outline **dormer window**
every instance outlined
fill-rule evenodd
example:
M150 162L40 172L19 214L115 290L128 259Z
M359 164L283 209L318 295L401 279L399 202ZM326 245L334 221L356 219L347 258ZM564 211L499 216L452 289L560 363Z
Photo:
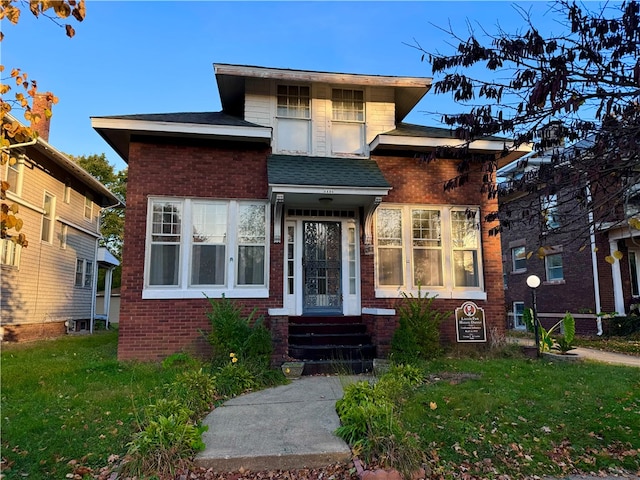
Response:
M331 150L332 154L339 155L365 155L365 108L364 91L355 89L342 89L334 88L332 91L332 117Z
M364 113L364 92L361 90L345 89L333 89L332 94L332 101L333 121L341 121L364 122L365 118Z
M311 106L310 87L298 85L277 85L277 108L276 113L277 121L276 140L277 138L276 151L281 153L300 154L308 154L311 150Z
M283 85L277 87L277 117L308 119L310 118L310 88L307 86Z

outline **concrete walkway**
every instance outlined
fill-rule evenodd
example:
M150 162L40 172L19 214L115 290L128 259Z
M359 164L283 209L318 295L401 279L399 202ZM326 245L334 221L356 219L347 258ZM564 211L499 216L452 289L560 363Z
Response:
M617 365L640 367L640 357L624 354L607 352L588 348L578 347L570 351L583 359ZM534 340L532 339L511 337L509 340L524 345L534 345Z
M350 460L351 452L347 444L332 433L340 424L334 405L343 394L343 383L356 381L367 377L303 376L289 384L248 394L229 400L206 417L203 423L209 427L202 437L207 449L196 456L196 463L200 466L218 471L237 471L242 468L254 471L308 468L316 468Z
M196 457L197 465L220 472L238 471L242 468L253 471L282 470L323 467L334 463L351 461L351 453L348 445L333 433L340 423L335 408L335 403L343 394L343 386L348 383L369 378L365 376L342 377L338 376L307 376L293 381L289 384L240 396L226 402L207 416L203 423L210 428L202 437L207 448ZM640 358L588 349L579 348L575 351L585 359L628 366L640 367Z

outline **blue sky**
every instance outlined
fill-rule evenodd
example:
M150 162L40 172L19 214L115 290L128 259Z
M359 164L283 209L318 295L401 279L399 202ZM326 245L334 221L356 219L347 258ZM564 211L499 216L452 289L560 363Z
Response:
M447 50L447 36L432 24L445 27L451 22L455 30L466 36L466 21L494 32L498 21L505 30L515 31L524 24L511 2L458 1L368 2L317 2L117 1L87 0L87 19L81 24L72 21L77 35L72 39L67 38L63 30L46 18L35 19L27 10L16 27L2 21L5 38L0 45L5 76L14 67L21 68L38 81L39 91L51 91L59 98L51 124L50 143L65 153L83 155L104 153L118 171L126 165L90 126L90 116L197 111L217 111L221 110L212 64L223 63L350 73L432 77L430 65L420 60L421 53L405 44L416 40L428 50ZM457 108L450 97L429 92L406 121L426 125L437 125L437 117L426 112L453 111ZM518 2L549 26L553 24L548 2Z

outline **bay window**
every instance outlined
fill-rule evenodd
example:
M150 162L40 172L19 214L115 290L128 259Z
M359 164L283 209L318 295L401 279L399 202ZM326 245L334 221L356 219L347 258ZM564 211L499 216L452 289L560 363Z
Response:
M267 268L267 204L263 202L189 199L173 199L151 198L149 202L148 238L145 271L145 288L142 298L201 298L204 292L209 297L262 297L268 295L266 278Z
M481 251L479 223L479 212L476 208L411 205L386 205L378 208L376 212L375 242L376 246L376 294L380 297L397 296L399 291L415 292L419 288L445 298L472 298L481 299L486 296L483 289Z

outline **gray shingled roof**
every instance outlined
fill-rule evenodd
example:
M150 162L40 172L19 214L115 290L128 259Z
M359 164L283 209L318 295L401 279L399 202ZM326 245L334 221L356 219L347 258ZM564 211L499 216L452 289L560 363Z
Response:
M268 179L270 185L307 185L320 186L389 188L391 187L374 161L366 159L319 157L279 155L271 155L268 159Z
M454 128L447 128L426 126L404 123L398 123L395 129L384 133L384 135L397 136L423 137L438 138L456 138ZM496 136L487 136L481 138L484 140L490 140L503 141L508 139Z
M177 113L145 114L118 115L98 117L103 118L130 120L135 120L157 122L180 123L231 126L259 127L265 128L261 126L221 112L181 112Z

